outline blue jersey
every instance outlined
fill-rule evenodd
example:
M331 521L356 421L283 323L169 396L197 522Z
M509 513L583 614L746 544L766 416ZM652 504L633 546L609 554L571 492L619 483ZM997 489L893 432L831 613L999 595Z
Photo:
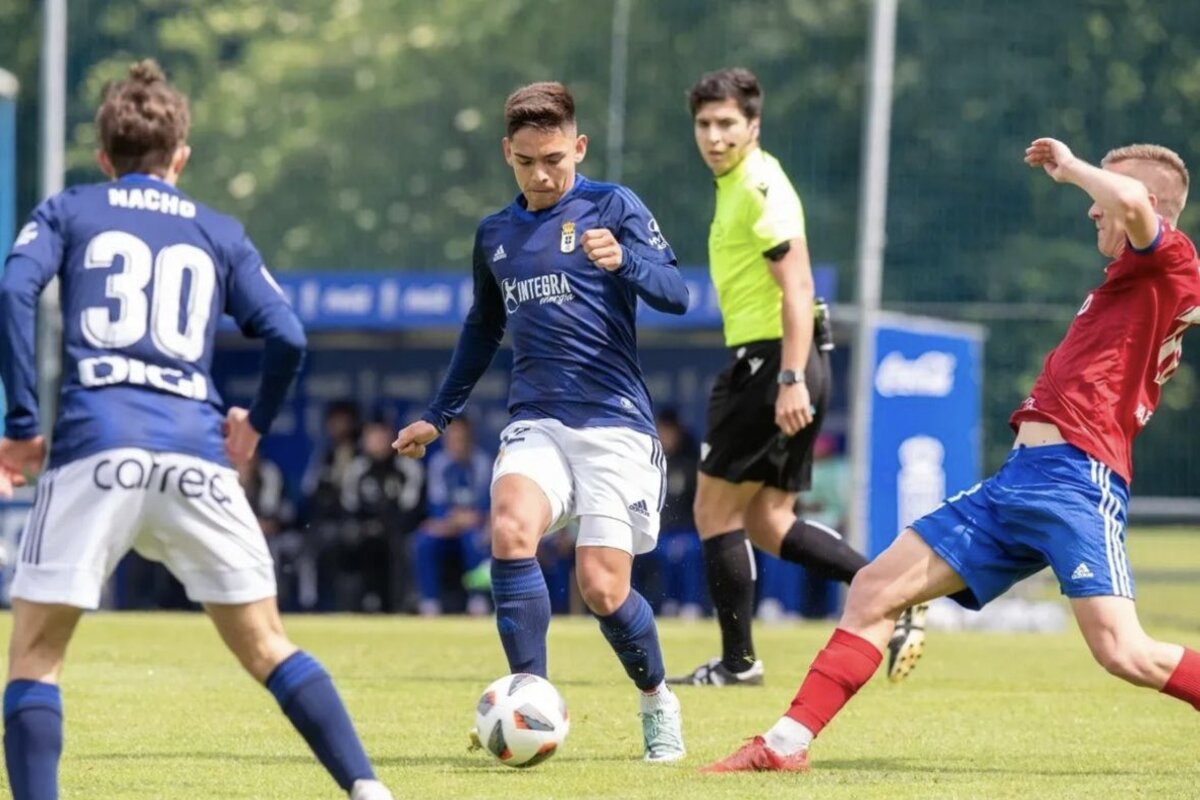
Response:
M251 424L262 434L269 428L300 365L305 345L303 330L239 222L206 208L165 182L147 175L128 175L114 182L73 187L41 203L18 236L0 277L0 374L8 399L5 436L26 439L39 433L34 354L34 312L38 296L54 275L59 278L63 325L62 386L50 461L52 468L116 446L185 453L225 465L220 398L210 375L217 324L223 312L231 314L246 334L267 338L263 382L250 414Z
M623 186L593 182L579 175L573 188L552 207L531 213L520 196L508 207L482 221L475 236L474 257L475 298L444 383L424 419L441 429L461 411L469 394L495 354L506 329L511 332L514 360L508 408L515 420L551 418L571 427L623 426L656 436L650 399L638 361L635 325L638 297L657 310L682 315L688 307L688 292L672 251L651 214L633 192ZM613 273L596 266L586 256L579 241L586 230L608 228L623 248L623 265Z
M468 508L485 513L490 506L490 488L492 461L482 452L475 449L471 452L469 461L465 463L454 459L444 449L431 456L427 471L427 493L429 516L435 519L445 518L454 508Z

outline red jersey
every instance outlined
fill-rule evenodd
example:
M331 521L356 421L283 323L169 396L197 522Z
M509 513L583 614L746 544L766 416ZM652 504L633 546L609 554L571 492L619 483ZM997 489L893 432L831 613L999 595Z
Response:
M1088 295L1061 343L1046 356L1042 372L1028 397L1009 419L1014 431L1025 420L1054 423L1067 440L1130 481L1132 477L1132 441L1153 415L1160 398L1161 388L1181 364L1183 334L1191 325L1200 323L1200 262L1191 239L1165 222L1160 222L1160 233L1151 247L1139 252L1127 243L1122 255L1107 266L1105 282Z

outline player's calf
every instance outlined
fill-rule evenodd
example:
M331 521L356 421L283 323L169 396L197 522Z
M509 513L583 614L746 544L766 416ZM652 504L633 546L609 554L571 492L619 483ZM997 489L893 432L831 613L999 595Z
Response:
M372 797L370 793L363 795L356 785L372 785L375 775L346 709L328 672L310 655L292 645L284 633L273 597L246 604L207 604L206 609L224 640L240 661L275 697L281 709L337 784L347 793L358 791L358 797Z
M1137 686L1163 689L1180 663L1185 649L1179 646L1156 641L1145 633L1137 616L1133 598L1109 595L1072 598L1071 602L1080 630L1094 658L1111 674Z
M57 772L63 748L63 713L61 695L57 681L67 646L82 611L70 606L37 603L16 599L13 606L14 619L9 651L9 681L5 688L3 706L5 759L10 788L14 800L40 800L58 797Z

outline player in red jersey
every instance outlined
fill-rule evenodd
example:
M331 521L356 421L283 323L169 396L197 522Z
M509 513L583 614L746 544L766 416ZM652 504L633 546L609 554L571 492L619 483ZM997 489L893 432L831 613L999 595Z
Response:
M1064 143L1043 137L1026 149L1025 161L1059 182L1073 183L1091 196L1099 250L1111 259L1103 283L1088 295L1061 344L1048 355L1030 396L1010 418L1017 440L1005 464L996 475L951 498L903 532L885 552L855 576L838 629L814 661L788 711L765 735L755 737L732 755L705 768L707 772L807 770L809 744L876 671L898 615L912 605L946 595L976 610L1022 579L1051 566L1095 658L1109 672L1137 686L1152 688L1200 708L1200 652L1149 638L1138 621L1124 538L1132 441L1154 412L1163 385L1179 365L1183 332L1200 319L1200 262L1190 239L1174 227L1187 198L1188 172L1178 154L1158 145L1133 145L1109 152L1098 169L1075 157Z

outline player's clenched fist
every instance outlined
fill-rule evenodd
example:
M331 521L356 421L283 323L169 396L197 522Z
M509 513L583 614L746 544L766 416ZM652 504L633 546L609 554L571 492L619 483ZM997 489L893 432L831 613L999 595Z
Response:
M440 433L435 426L425 420L420 420L407 426L400 431L392 446L400 455L415 458L422 458L426 452L426 447L439 437Z
M601 228L588 230L583 235L581 241L585 253L590 260L598 266L609 271L614 271L620 268L623 262L623 249L610 230Z

